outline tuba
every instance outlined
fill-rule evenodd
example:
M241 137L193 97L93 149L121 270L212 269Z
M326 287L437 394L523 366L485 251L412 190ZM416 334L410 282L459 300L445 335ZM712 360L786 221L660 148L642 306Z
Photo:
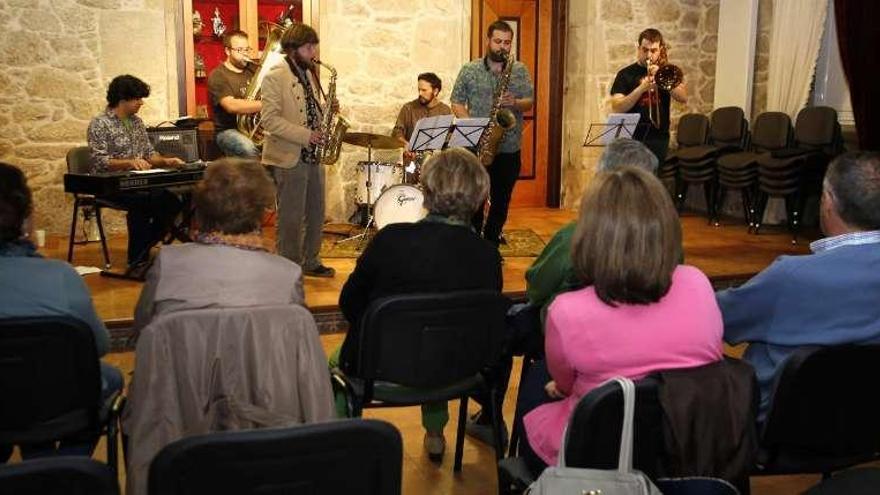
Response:
M658 63L659 67L654 76L654 81L657 86L665 91L671 91L683 82L683 71L678 67L668 63L666 47L662 46ZM649 115L652 125L656 128L660 128L660 122L659 95L654 89L649 96Z
M261 84L268 71L277 61L282 59L284 55L281 48L280 41L284 28L275 23L268 23L268 35L262 57L257 65L258 69L248 84L245 99L258 101L261 97ZM260 124L261 116L260 111L252 114L237 114L237 130L251 139L255 145L262 146L264 139L264 133Z
M337 72L334 67L322 62L315 58L313 62L318 65L325 67L330 73L330 80L328 84L328 90L325 96L325 107L321 127L321 131L324 137L323 143L316 148L316 154L320 163L327 165L333 164L337 162L340 156L342 141L350 125L348 121L332 109L333 103L335 99L336 91Z
M478 157L483 165L489 167L497 154L500 143L505 133L516 125L516 117L512 111L501 107L501 98L508 88L514 61L513 55L509 54L493 96L493 105L489 117L489 123L481 136L477 146Z

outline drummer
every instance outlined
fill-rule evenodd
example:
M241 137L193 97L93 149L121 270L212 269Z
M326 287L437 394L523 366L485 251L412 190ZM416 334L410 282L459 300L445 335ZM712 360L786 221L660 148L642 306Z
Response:
M442 87L442 81L435 73L427 72L418 75L417 79L418 97L402 106L391 134L405 146L408 144L417 121L425 117L453 114L451 108L446 104L440 101L438 97ZM403 154L403 163L409 163L416 158L415 153L405 150Z

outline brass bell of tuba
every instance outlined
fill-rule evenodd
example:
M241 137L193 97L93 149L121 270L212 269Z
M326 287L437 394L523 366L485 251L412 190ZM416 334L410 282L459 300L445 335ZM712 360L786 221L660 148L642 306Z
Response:
M261 85L264 78L272 66L284 56L281 46L280 41L284 28L276 23L268 23L268 32L265 47L258 65L258 69L248 84L245 99L252 100L261 100ZM249 114L239 114L236 119L237 130L251 139L256 146L262 146L264 139L264 133L260 122L261 118L261 112Z

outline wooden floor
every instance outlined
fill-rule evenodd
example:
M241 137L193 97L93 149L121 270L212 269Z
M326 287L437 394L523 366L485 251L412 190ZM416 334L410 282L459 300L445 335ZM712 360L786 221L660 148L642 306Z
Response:
M367 411L364 416L383 419L392 423L402 432L404 445L403 494L490 494L497 490L492 450L467 438L465 444L463 472L453 475L451 464L455 422L457 418L457 402L450 403L450 424L446 430L448 450L442 466L429 461L422 448L422 429L418 407ZM742 224L732 220L719 227L707 226L704 217L685 215L682 220L686 263L699 267L716 282L745 279L762 269L781 254L802 254L808 252L808 239L801 239L799 244L792 245L790 236L780 230L771 229L758 236L747 235ZM85 279L92 293L99 314L107 323L124 324L131 320L134 306L140 291L140 283L109 279L89 274ZM305 287L307 304L314 312L335 311L341 286L354 267L353 259L325 259L325 263L338 271L334 279L306 279ZM560 227L575 217L573 212L545 209L519 209L511 211L508 228L531 228L546 241ZM757 495L799 493L819 480L817 476L752 477L752 492ZM505 292L515 295L525 290L524 273L534 258L507 258L504 265ZM100 260L99 244L93 243L76 248L75 264L99 265ZM122 369L128 380L134 367L134 354L130 352L108 354L106 361ZM517 361L505 403L504 414L508 426L512 420L519 377ZM66 239L50 238L44 252L47 256L66 258ZM341 344L344 334L321 335L325 351L331 351ZM111 259L124 260L124 239L113 238ZM103 458L103 447L99 447L96 457ZM740 354L739 349L728 349L729 354Z

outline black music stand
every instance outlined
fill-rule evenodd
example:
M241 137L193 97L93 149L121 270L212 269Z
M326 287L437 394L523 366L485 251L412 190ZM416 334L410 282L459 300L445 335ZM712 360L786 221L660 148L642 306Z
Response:
M591 123L583 145L585 147L603 147L609 144L614 140L618 138L625 138L641 140L635 137L639 127L644 128L647 124L639 124L640 114L636 113L615 113L608 116L607 122L601 123Z
M455 147L476 148L483 133L489 125L489 118L461 118L455 120L451 128L451 134L446 147Z

